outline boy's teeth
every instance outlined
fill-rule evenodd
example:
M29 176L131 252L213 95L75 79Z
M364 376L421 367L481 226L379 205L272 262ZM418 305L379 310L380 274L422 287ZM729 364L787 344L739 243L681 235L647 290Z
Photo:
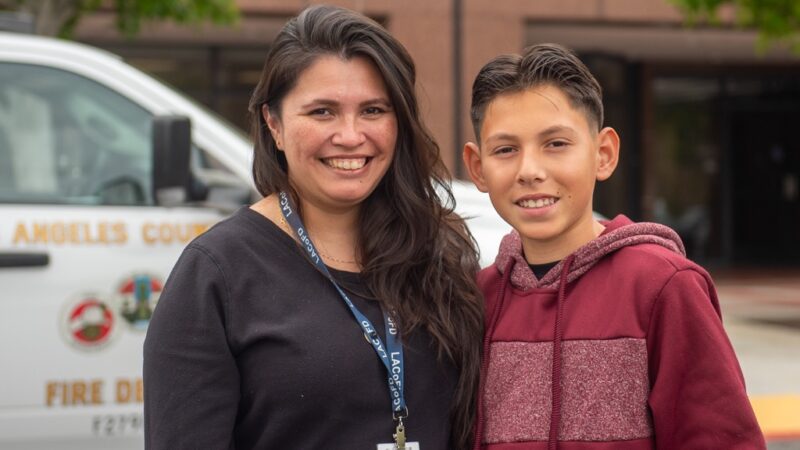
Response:
M532 200L523 200L519 201L519 205L525 208L540 208L554 204L557 199L550 197L548 198Z
M325 160L326 164L334 168L348 170L356 170L362 168L366 164L367 158L354 158L350 159L340 158L329 158Z

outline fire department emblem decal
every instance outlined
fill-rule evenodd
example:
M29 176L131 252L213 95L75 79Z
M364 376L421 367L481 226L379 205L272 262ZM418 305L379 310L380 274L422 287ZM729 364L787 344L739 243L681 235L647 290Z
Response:
M119 285L118 292L120 305L118 310L120 315L133 329L140 330L146 330L153 312L156 306L158 299L163 288L163 283L154 276L146 274L135 274L123 280Z
M70 345L81 350L98 350L107 346L115 335L118 327L118 320L113 310L105 299L98 295L80 295L68 302L63 309L61 322L62 334Z

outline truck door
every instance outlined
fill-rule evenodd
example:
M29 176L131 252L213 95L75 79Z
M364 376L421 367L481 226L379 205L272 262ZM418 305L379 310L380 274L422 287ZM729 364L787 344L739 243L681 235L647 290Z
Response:
M0 374L0 448L142 448L142 345L147 324L169 271L186 243L222 217L212 209L183 207L167 208L156 205L152 195L151 114L130 100L91 80L61 70L35 65L0 62L0 312L0 354L3 362Z

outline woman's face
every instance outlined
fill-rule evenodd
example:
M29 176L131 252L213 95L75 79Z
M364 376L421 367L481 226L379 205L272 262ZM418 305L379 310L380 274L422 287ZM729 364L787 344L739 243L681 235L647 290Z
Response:
M279 149L284 152L287 161L289 181L300 197L305 209L310 206L333 212L340 212L355 208L372 193L390 166L393 157L397 135L397 120L382 77L371 61L363 57L356 57L346 60L334 55L325 55L317 58L299 77L294 87L284 98L280 107L280 118L270 114L265 105L262 112Z

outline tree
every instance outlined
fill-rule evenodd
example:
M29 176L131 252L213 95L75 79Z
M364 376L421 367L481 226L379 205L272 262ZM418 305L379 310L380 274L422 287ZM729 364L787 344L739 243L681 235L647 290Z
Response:
M733 7L736 15L736 23L741 26L755 28L759 33L758 48L763 51L770 45L780 42L785 42L790 44L796 52L800 52L800 1L796 0L668 0L685 12L690 23L707 22L714 24L719 24L719 10L724 7Z
M239 13L234 0L58 0L0 0L0 10L10 10L28 14L34 17L36 34L69 37L84 14L97 10L104 6L113 7L117 14L117 27L123 33L129 36L137 34L143 20L167 19L182 23L194 23L207 20L217 23L228 24L236 21Z

